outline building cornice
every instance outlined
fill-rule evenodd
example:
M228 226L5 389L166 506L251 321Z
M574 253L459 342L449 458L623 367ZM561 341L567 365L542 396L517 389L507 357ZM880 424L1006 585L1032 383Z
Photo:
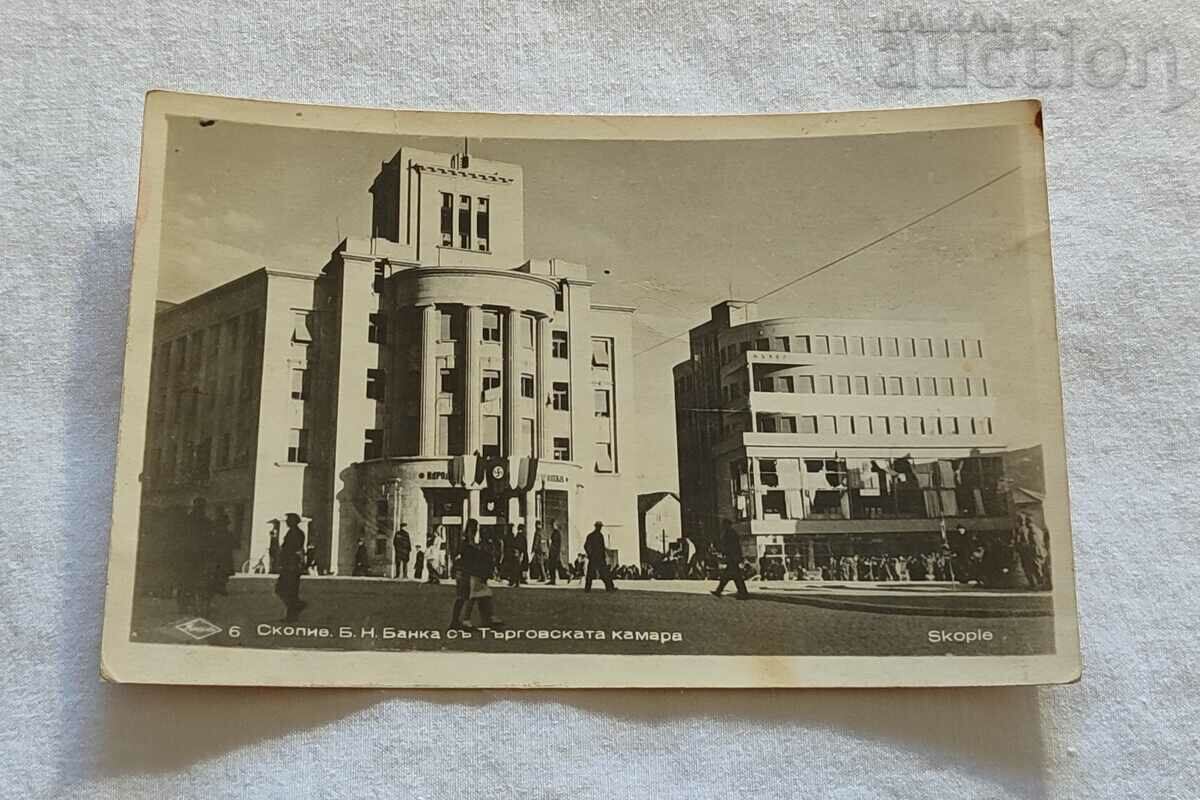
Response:
M459 169L414 163L412 169L418 172L430 172L436 174L468 178L488 182L506 184L514 183L514 179L507 177L493 174L481 173Z
M633 306L629 306L612 304L591 304L590 308L593 310L632 313L636 312L637 308Z
M511 270L472 266L420 266L394 272L390 279L419 279L425 277L444 275L456 276L473 275L484 277L505 277L540 284L553 290L557 288L558 282L544 276Z

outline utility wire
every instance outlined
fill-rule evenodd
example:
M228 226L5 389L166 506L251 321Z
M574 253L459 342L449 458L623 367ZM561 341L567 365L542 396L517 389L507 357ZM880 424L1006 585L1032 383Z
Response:
M881 236L854 249L798 277L788 281L748 301L758 302L863 252L893 236L917 225L984 190L1018 171L1021 166L1016 166L940 206ZM672 341L685 337L690 333L690 329L669 337L633 354L634 358L654 350Z

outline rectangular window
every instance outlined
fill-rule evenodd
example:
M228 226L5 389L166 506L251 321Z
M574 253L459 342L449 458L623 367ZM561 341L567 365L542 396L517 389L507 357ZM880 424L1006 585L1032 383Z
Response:
M531 458L535 456L534 437L534 420L529 418L522 418L520 421L520 452L525 455Z
M864 340L862 336L851 336L848 340L848 354L852 356L863 356L865 352L864 347Z
M970 378L966 377L955 379L956 387L956 395L964 397L970 397L971 393Z
M611 339L596 338L592 340L592 365L598 367L609 367L611 364Z
M774 341L774 345L773 349L782 352L790 352L790 338L786 337L776 337Z
M372 291L376 294L382 294L385 280L385 268L383 263L375 263L373 270L373 274Z
M958 421L956 417L944 417L940 419L941 429L941 433L944 435L959 435L960 431Z
M811 394L815 393L815 388L814 377L810 375L801 375L796 377L795 391L800 394Z
M820 424L819 429L820 433L828 435L831 434L835 434L838 432L837 423L837 417L830 415L823 415L820 419Z
M817 431L817 417L809 415L798 416L798 421L799 433L806 434L815 434Z
M569 391L569 385L565 382L553 382L552 387L552 393L551 402L553 410L566 411L570 410Z
M384 370L378 369L368 369L366 381L366 397L369 399L383 401L385 394L385 374Z
M522 347L529 349L533 349L534 345L535 331L535 321L533 317L526 315L521 315L521 341Z
M555 290L555 310L560 312L565 310L565 297L563 289L560 287Z
M568 339L568 335L566 331L552 330L552 355L554 358L567 359L569 350Z
M887 378L886 389L886 394L896 396L903 395L903 386L901 378L896 376L890 376Z
M449 368L441 368L439 371L439 393L443 395L452 395L455 390L455 377L454 370Z
M792 393L794 390L794 381L792 377L788 376L774 378L774 392Z
M830 353L836 355L845 355L847 352L847 344L845 336L829 336L830 349Z
M437 454L442 455L460 454L463 450L463 417L459 415L439 415L438 422L437 440L435 445Z
M853 433L857 436L870 435L872 432L872 421L870 416L855 416L853 423Z
M439 309L439 341L455 341L453 321L453 315L451 311L446 309Z
M884 337L882 341L883 349L883 355L887 357L898 357L899 353L899 343L897 337Z
M776 417L772 415L763 413L756 414L756 421L758 432L773 433L777 432Z
M830 354L829 336L814 336L811 339L814 354Z
M854 376L853 389L853 393L856 395L869 395L869 385L867 376Z
M871 376L870 381L870 394L880 396L886 395L886 384L884 376Z
M595 471L599 473L610 473L614 472L612 448L611 442L596 442L594 446Z
M922 396L937 396L937 388L935 378L931 377L922 377L919 379L920 387L920 392Z
M372 460L381 458L383 455L383 431L380 429L365 429L364 434L364 460Z
M791 433L793 434L797 432L797 421L795 417L791 416L778 416L777 432L784 433Z
M853 430L853 420L851 416L839 415L837 418L837 431L839 435L851 435Z
M301 428L293 428L289 430L289 439L287 457L288 463L307 463L308 459L308 430Z
M293 331L291 341L298 343L311 343L312 337L310 330L310 314L308 311L296 310L292 311Z
M940 420L938 417L930 416L924 418L924 431L926 435L935 436L941 433Z
M759 473L761 485L765 487L779 487L779 481L777 459L759 459Z
M302 400L306 399L307 393L307 371L302 368L291 368L291 399Z
M795 352L803 354L807 354L811 352L811 341L809 336L797 336L795 339Z
M763 337L756 340L754 344L754 349L760 351L770 351L771 347L769 338Z
M467 195L460 195L459 200L458 229L458 241L460 249L471 249L471 214L472 198Z
M490 198L482 197L477 200L476 227L476 237L478 250L488 252L490 245Z
M501 456L500 437L501 416L497 415L483 415L482 422L481 442L482 446L481 453L485 458L495 458Z
M982 340L976 339L973 343L973 353L974 357L979 358L984 358Z
M833 394L833 376L827 375L821 375L817 376L816 387L816 394Z
M967 339L961 339L959 343L958 351L955 355L960 355L964 358L968 357L968 353L970 352L969 344Z
M498 370L482 370L482 393L481 391L482 402L487 403L494 402L500 400L501 394L501 385L502 381L501 374Z
M383 314L378 313L370 313L368 323L368 343L384 344L386 339L386 327Z
M836 376L835 389L836 393L840 395L847 395L851 394L851 377L847 375Z
M986 378L979 378L980 391L981 395L985 397L989 396L989 390L987 380Z
M554 437L552 443L552 450L553 460L560 461L570 461L571 455L570 440L566 437Z
M879 337L866 337L864 341L867 356L881 356L881 347Z
M891 429L888 416L874 416L872 423L872 428L874 433L878 435L888 435L891 433Z
M905 338L901 340L901 352L904 357L916 357L916 340L912 338Z
M950 358L952 351L952 347L950 339L943 339L939 341L938 352L938 357L943 358Z
M482 312L482 340L485 342L494 342L498 343L502 341L502 330L500 317L500 313L494 310L484 309Z
M594 390L594 416L600 418L607 418L611 417L611 399L610 392L605 389Z
M938 392L939 396L947 397L951 397L955 394L954 390L953 379L949 377L940 377L938 380Z
M908 417L907 424L907 432L911 435L924 435L926 432L925 427L924 418L916 416Z
M890 433L893 435L907 435L909 431L906 418L902 416L894 416L890 418Z
M441 193L440 224L441 242L442 246L449 247L453 245L453 208L454 198L452 193Z
M931 338L921 338L918 343L918 355L922 357L933 357L933 343Z
M531 399L535 397L535 383L534 376L530 374L522 374L520 377L520 393L523 398Z
M903 394L911 396L915 396L919 395L918 379L913 376L905 376L902 378L903 388Z

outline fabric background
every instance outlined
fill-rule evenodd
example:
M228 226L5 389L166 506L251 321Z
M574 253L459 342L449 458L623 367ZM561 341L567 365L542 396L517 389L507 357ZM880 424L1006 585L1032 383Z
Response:
M890 1L875 9L823 3L557 2L545 5L362 0L300 4L203 0L88 3L6 0L0 12L0 320L0 573L1 666L0 797L541 797L650 796L1066 798L1118 797L1195 798L1200 781L1196 752L1200 617L1196 597L1196 496L1198 275L1197 20L1184 0L919 7L938 17L971 11L1068 32L1077 60L1048 78L1026 69L1027 54L1010 59L1011 85L974 65L964 81L930 70L923 45L908 86L892 85L877 32L882 14L915 8ZM1085 669L1083 683L1065 688L934 691L555 693L196 690L105 686L98 680L98 653L143 94L153 87L341 104L534 112L732 112L829 110L1042 96L1045 119ZM1177 56L1175 78L1160 58L1145 79L1135 73L1139 54L1156 44Z

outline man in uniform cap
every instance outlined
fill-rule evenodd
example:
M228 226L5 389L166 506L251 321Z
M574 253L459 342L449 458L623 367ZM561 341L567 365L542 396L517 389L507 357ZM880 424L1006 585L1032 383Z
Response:
M300 579L304 571L305 536L299 527L301 520L299 514L289 513L285 517L287 531L280 547L279 560L279 576L275 590L287 608L286 622L295 622L299 614L307 604L299 598Z
M616 591L606 560L606 544L602 529L604 524L600 521L596 521L593 530L585 539L584 548L587 558L587 567L584 590L586 592L590 592L594 577L599 576L604 583L607 591Z

